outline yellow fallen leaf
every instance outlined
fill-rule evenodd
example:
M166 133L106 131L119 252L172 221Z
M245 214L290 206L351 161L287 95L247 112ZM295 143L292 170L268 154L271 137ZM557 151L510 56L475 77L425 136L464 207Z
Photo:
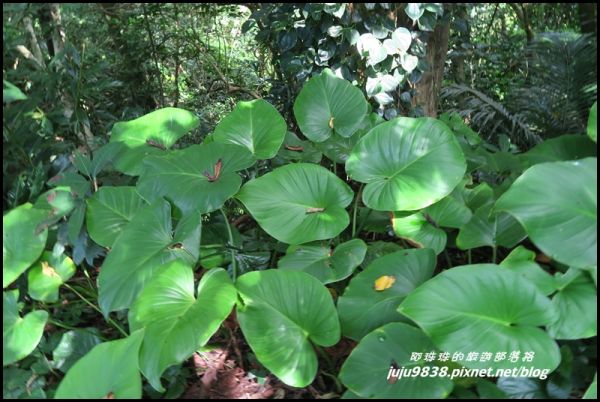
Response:
M395 276L394 276L385 275L380 277L375 281L374 285L374 289L377 291L382 291L392 287L396 280Z

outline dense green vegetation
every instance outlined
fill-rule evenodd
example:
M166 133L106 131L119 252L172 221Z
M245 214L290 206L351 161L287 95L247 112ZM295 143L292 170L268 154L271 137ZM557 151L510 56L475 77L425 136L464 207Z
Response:
M395 3L101 4L20 3L3 5L3 397L8 398L588 398L596 398L597 274L597 119L596 5L581 3L533 4Z

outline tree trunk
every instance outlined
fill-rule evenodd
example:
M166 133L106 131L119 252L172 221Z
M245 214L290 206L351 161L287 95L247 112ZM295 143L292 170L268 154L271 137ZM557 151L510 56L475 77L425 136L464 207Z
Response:
M528 44L532 42L534 38L534 33L531 24L530 18L529 11L526 5L528 3L509 3L515 12L520 23L523 29L525 30Z
M441 19L436 25L434 31L430 35L427 44L427 51L426 60L431 69L424 73L421 79L416 85L416 94L413 99L413 105L418 105L422 106L426 116L437 118L437 106L442 83L445 62L448 50L449 30L449 23Z
M585 34L587 33L596 35L597 29L597 4L591 3L578 3L578 10L581 32Z
M49 6L50 11L50 15L52 22L52 31L51 36L55 55L59 53L64 50L65 38L66 34L62 25L62 22L59 3L50 3Z

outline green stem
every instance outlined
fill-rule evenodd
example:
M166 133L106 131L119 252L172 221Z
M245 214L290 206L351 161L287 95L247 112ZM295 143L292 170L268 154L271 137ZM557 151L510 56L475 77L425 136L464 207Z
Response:
M468 263L469 265L472 264L472 256L471 249L468 249L467 251Z
M358 204L362 191L364 184L361 184L356 196L353 208L353 215L352 234L352 238L355 238L357 232L356 231L356 224L357 218Z
M320 346L313 344L313 345L317 351L323 358L325 361L327 366L330 371L334 371L334 366L332 361L330 357Z
M496 264L497 258L497 247L495 246L493 246L492 257L492 263L495 264Z
M233 282L235 282L237 277L237 272L236 251L232 248L230 250L232 261L232 276ZM229 242L230 246L233 247L234 246L233 237L232 231L227 217L223 209L221 207L220 210L223 216L227 229L229 238Z
M372 209L368 209L367 213L365 214L364 218L361 222L357 230L357 233L360 234L370 215L373 210Z
M85 266L85 264L81 264L84 274L90 287L90 289L95 289L93 283L89 274Z
M103 315L105 315L103 313L98 307L88 300L82 295L68 284L64 284L64 286L73 292L91 307L98 312ZM106 321L115 327L123 336L127 337L128 335L119 324L114 321L109 317L107 315L106 320Z
M444 253L445 257L448 267L449 268L453 267L452 266L451 260L448 251L447 253L447 249L444 249Z

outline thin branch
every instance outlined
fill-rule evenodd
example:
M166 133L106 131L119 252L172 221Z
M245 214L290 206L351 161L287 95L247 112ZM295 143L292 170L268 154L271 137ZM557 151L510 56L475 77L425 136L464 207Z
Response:
M486 30L485 37L488 38L489 36L490 29L491 29L499 8L499 3L496 3L495 8L493 13L489 24Z
M151 29L149 22L145 5L142 3L143 14L144 18L145 26L150 42L152 49L153 58L155 63L159 81L160 91L161 107L165 107L164 90L162 75L159 65L157 55L157 49L153 37Z
M21 45L17 45L15 48L25 59L33 61L37 68L40 69L44 67L39 61L25 46Z
M44 59L38 42L37 37L33 28L32 22L30 17L24 17L23 22L26 30L29 35L30 39L31 47L33 51L33 55L38 63L41 67L45 67Z

